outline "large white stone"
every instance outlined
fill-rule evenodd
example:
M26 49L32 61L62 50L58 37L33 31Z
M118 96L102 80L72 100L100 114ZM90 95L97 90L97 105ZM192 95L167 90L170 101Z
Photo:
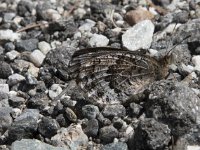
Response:
M142 48L143 49L148 49L151 45L153 33L155 28L153 23L149 20L145 20L138 23L134 26L126 31L122 36L122 42L124 47L129 50L134 51Z
M34 50L30 55L30 60L35 66L40 67L43 62L44 58L45 60L45 55L39 50Z
M107 46L109 42L109 40L106 36L98 34L93 34L89 41L89 43L91 47L100 47Z

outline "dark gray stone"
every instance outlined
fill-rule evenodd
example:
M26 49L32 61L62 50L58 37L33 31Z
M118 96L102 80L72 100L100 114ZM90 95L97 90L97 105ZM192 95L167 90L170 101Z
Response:
M23 119L12 123L11 127L8 130L7 144L8 143L12 143L13 141L20 140L24 138L33 138L36 133L38 125L37 120L33 119L35 118L28 117Z
M57 131L60 127L56 120L54 119L49 118L45 117L43 117L41 121L40 123L39 121L38 128L39 133L48 138L52 137L53 136L57 133Z
M33 39L35 38L32 39L22 40L16 43L16 50L20 52L25 51L32 51L36 49L37 49L38 41L39 43L38 39Z
M165 149L168 145L171 139L170 130L167 125L157 122L155 119L151 118L147 118L139 123L138 127L135 130L135 132L130 139L129 138L128 145L130 150L143 150L148 149L152 150Z
M12 122L13 121L11 116L10 115L10 114L12 110L12 108L10 107L1 107L0 110L0 134L3 134L8 128L9 127L11 126Z
M4 47L6 51L10 51L15 49L15 44L14 46L13 42L7 42L4 46Z
M86 128L83 129L84 133L89 137L96 137L98 133L99 127L98 121L96 119L92 119L88 121L86 125Z
M124 123L124 121L120 118L115 117L117 118L113 118L112 123L113 121L113 126L117 129L121 129Z
M147 117L151 118L155 118L155 119L164 123L167 124L172 131L172 135L176 136L180 136L186 134L193 125L200 121L200 117L199 119L200 114L199 110L200 106L200 101L199 97L195 94L193 90L186 86L180 83L175 83L174 81L160 80L162 81L155 82L149 86L148 90L146 90L146 92L148 99L145 104L145 112Z
M32 11L34 8L34 6L31 1L23 0L22 0L18 3L17 8L18 15L23 17L27 16L31 16Z
M99 113L99 108L97 106L91 105L86 105L82 107L82 112L83 116L89 119L95 119L96 117Z
M130 105L131 111L132 109L131 114L134 118L135 117L139 116L139 114L140 114L143 107L140 105L135 103L131 103Z
M102 113L105 117L111 117L111 118L116 116L120 117L124 117L126 114L126 110L124 106L122 105L106 105L103 110Z
M119 133L118 133L117 129L112 126L106 126L102 128L101 128L99 133L99 137L102 142L105 143L109 143L113 142L114 138L117 138Z
M33 149L38 150L68 150L68 149L61 147L55 147L51 145L45 143L35 139L22 139L21 141L17 141L13 142L11 146L11 150L35 150Z
M187 11L181 11L177 13L173 13L173 22L178 23L186 23L188 20L189 16L189 12Z
M2 61L0 61L0 65L1 63L0 68L0 78L6 79L12 74L12 70L11 66L7 63Z
M10 97L9 100L9 104L13 107L21 108L19 107L24 104L25 100L24 98L15 96L14 97Z
M128 148L127 144L122 142L117 142L119 143L113 143L107 144L101 147L100 150L128 150Z
M36 78L32 75L28 73L28 75L27 73L25 77L26 79L26 83L30 85L37 85L38 82Z

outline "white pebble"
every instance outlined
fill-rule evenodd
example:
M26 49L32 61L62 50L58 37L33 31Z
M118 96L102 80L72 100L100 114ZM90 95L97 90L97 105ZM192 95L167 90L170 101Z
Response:
M95 26L96 23L93 21L89 19L86 19L86 23L85 23L79 27L79 30L82 32L91 31L91 28Z
M14 42L12 41L18 41L20 38L20 34L18 33L16 33L11 30L0 30L0 40L5 40Z
M58 85L60 84L53 84L50 88L49 92L49 96L52 100L53 99L57 96L62 92L62 88Z
M11 51L6 53L6 55L9 60L13 60L20 55L20 53L14 50Z
M192 61L195 66L200 66L200 55L196 55L198 56L193 56Z
M138 23L134 26L126 31L122 36L122 41L123 45L126 49L134 51L142 48L143 49L148 49L151 45L153 33L155 28L153 23L149 20L145 20Z
M109 42L109 40L106 36L98 34L92 34L94 35L90 38L89 43L91 47L98 47L107 46Z
M0 90L1 92L9 94L9 85L7 84L0 84Z
M46 55L51 49L51 48L50 44L44 41L42 41L38 43L38 47L42 53Z
M35 66L40 67L42 64L45 58L45 55L39 50L34 50L30 55L30 60Z

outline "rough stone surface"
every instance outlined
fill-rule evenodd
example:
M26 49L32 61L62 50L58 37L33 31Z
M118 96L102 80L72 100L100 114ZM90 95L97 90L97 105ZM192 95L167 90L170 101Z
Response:
M119 133L118 134L118 130L112 126L104 126L104 127L100 129L99 136L102 141L102 142L106 143L110 143L113 142L114 138L117 138Z
M10 114L12 110L12 108L10 107L1 107L0 110L0 134L3 134L8 128L9 127L11 126L12 122L13 121L11 116L10 115Z
M51 48L50 44L44 41L38 43L38 47L42 53L46 55L51 49Z
M2 93L6 93L9 94L9 85L7 84L0 84L0 90Z
M60 128L59 125L55 119L47 118L48 117L43 117L41 121L40 123L39 121L38 127L38 131L44 136L49 138L55 135L56 134L58 129Z
M0 61L0 65L1 63L0 68L0 78L7 79L12 73L12 69L10 65L8 63Z
M21 82L22 81L26 80L25 79L25 77L19 74L16 73L11 75L8 77L8 84L11 86Z
M113 117L117 116L120 117L124 117L126 114L126 110L124 106L122 105L108 105L106 106L105 106L102 112L102 114L106 117Z
M113 143L107 144L103 146L102 146L100 150L128 150L128 147L126 143L120 142L116 142L118 143Z
M55 146L61 146L67 149L81 149L86 146L87 146L88 142L88 138L84 133L82 130L81 126L79 125L73 125L73 124L71 125L67 128L61 128L56 135L51 138L52 141Z
M92 119L88 121L86 126L87 127L83 129L84 133L89 137L96 137L98 133L99 129L99 124L97 120L96 119Z
M143 48L143 49L147 49L151 46L152 38L154 30L154 26L152 22L150 20L146 20L138 23L134 26L126 31L122 36L122 42L124 47L129 50L134 51Z
M32 51L36 49L37 49L38 39L30 39L26 40L22 40L16 43L16 50L20 52L25 51Z
M59 147L55 147L51 145L47 144L35 139L22 139L21 141L17 141L13 142L11 146L11 150L31 150L35 149L40 150L68 150L65 148Z
M193 90L186 86L182 84L178 83L177 84L173 81L168 81L163 80L156 82L150 86L146 92L148 93L148 99L146 103L145 104L146 112L147 117L152 117L159 121L163 122L163 123L167 124L172 131L172 135L177 136L185 135L194 124L199 122L200 118L199 117L199 111L200 101L199 97L195 94Z
M99 113L99 108L97 106L91 105L86 105L82 107L82 112L83 116L84 116L89 119L95 119L96 117Z
M13 41L11 42L16 41L18 41L20 38L20 34L18 33L16 33L11 30L0 30L0 40Z

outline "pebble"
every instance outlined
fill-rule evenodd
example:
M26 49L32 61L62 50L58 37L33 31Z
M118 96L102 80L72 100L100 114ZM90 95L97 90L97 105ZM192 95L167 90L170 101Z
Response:
M41 52L45 55L51 50L51 48L50 44L44 41L42 41L38 43L38 47Z
M16 46L16 50L20 52L25 51L32 51L36 49L37 49L38 43L38 39L32 38L33 39L22 40L18 42L17 42L15 46Z
M14 46L13 42L8 42L6 43L5 43L4 47L6 51L10 51L15 49L15 44Z
M53 21L56 21L62 18L60 14L58 13L59 12L53 9L48 9L46 10L45 11L45 12L47 16L47 18Z
M40 116L39 111L38 109L25 109L21 114L21 115L16 118L15 121L19 121L23 120L27 118L31 118L36 121L38 121Z
M39 50L34 50L30 55L30 60L35 66L40 67L42 64L45 58L45 55Z
M37 85L38 82L36 78L30 74L28 72L25 77L26 79L26 83L29 85Z
M62 88L58 85L60 84L54 84L50 87L49 92L49 96L52 100L53 99L57 96L62 92Z
M89 45L92 47L103 47L108 45L109 41L109 40L106 36L98 34L93 34L89 41Z
M91 105L86 105L82 107L82 112L83 116L89 119L95 119L96 117L99 113L99 108L97 106Z
M0 129L1 133L6 131L11 125L13 121L12 117L10 115L11 111L12 113L12 108L10 107L1 107L0 112L0 121L1 119L0 124Z
M12 86L25 80L25 77L17 73L13 74L8 77L8 82L7 83L11 86Z
M94 20L86 19L86 23L85 23L78 28L80 32L81 30L82 34L84 32L90 32L91 30L91 28L95 26L96 22L92 21Z
M155 28L153 23L149 20L145 20L138 23L134 26L126 31L122 36L122 42L124 47L129 50L134 51L140 49L148 49L151 45L153 33Z
M65 148L66 149L82 149L83 147L87 147L88 143L88 139L87 135L83 132L80 124L74 125L76 124L71 124L70 126L66 128L62 128L58 131L56 135L51 138L51 141L57 146L61 146Z
M40 68L35 67L31 62L28 69L28 73L37 78L38 77L39 69Z
M23 140L13 142L11 146L11 150L35 150L33 149L42 150L66 150L65 148L59 147L55 147L51 145L47 144L36 139L21 139Z
M15 17L16 13L4 13L3 17L3 21L6 22L11 22L14 17Z
M115 142L117 143L113 143L107 144L101 147L100 150L128 150L128 147L126 143L120 142Z
M104 126L104 127L100 129L99 133L99 137L102 141L104 143L109 143L113 142L114 138L117 138L118 136L118 130L112 126Z
M7 84L0 84L0 90L1 92L9 94L9 85Z
M22 112L22 110L18 108L13 108L11 114L11 115L14 119L18 117Z
M196 55L198 56L193 56L192 59L192 61L195 66L195 68L193 69L200 71L200 55Z
M38 130L40 134L48 138L49 138L55 135L60 127L58 123L55 119L52 119L47 117L43 117L41 121L42 122L39 122L38 126Z
M10 64L6 63L7 62L0 61L0 65L1 63L0 68L0 78L7 79L13 72L12 68L11 68Z
M77 122L77 117L73 110L68 107L65 109L65 111L66 117L72 122Z
M102 113L105 117L111 117L111 118L116 116L119 117L124 117L126 114L126 110L124 106L122 105L106 105L103 110Z
M12 51L8 52L5 54L6 56L9 60L13 60L19 56L20 54L20 53L14 50L10 50Z
M0 30L0 40L10 41L14 42L15 41L19 41L21 36L20 33L16 33L11 30L7 29L8 30Z
M11 107L12 106L14 108L22 108L20 106L24 104L25 100L24 98L20 97L16 97L18 96L14 97L10 97L9 99L9 103Z
M125 16L126 21L132 26L140 22L141 21L146 20L150 20L154 18L154 15L150 12L140 7L139 6L136 10L132 10L127 12Z
M99 129L99 124L97 120L96 119L92 119L88 121L86 125L86 128L83 129L84 133L89 137L96 137L98 133Z

